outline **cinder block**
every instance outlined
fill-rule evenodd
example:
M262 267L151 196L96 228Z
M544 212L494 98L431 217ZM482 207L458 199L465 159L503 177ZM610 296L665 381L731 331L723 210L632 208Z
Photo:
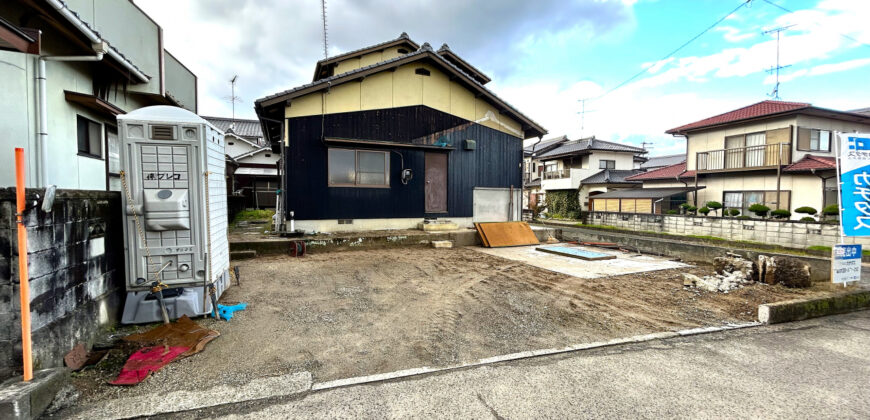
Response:
M33 380L28 382L23 382L20 377L12 378L0 385L0 394L2 398L0 402L0 418L6 419L27 420L38 418L48 407L66 380L66 374L63 368L36 370Z
M442 240L438 241L431 241L432 246L435 248L452 248L453 246L453 242L448 240Z

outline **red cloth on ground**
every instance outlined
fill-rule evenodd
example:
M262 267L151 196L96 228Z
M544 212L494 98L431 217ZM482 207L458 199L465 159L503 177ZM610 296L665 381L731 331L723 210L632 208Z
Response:
M143 381L153 372L155 372L176 358L183 353L187 352L191 348L185 347L152 346L140 349L129 357L117 378L109 384L116 385L135 385Z

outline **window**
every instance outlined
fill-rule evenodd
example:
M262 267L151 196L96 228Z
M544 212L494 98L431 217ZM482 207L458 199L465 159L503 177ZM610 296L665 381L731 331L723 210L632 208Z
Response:
M328 186L334 186L381 187L389 187L389 152L342 149L336 149L330 148L328 152Z
M120 143L118 137L117 127L105 125L106 135L106 162L107 182L108 190L113 191L121 191L120 172Z
M599 169L615 169L615 160L599 160Z
M790 191L781 190L777 199L777 191L741 191L725 192L723 198L723 204L725 208L735 208L740 210L742 215L755 215L747 209L754 204L762 204L768 207L772 210L779 209L790 209Z
M77 116L77 128L78 150L79 155L102 159L102 126L98 123L81 116Z
M832 135L831 131L805 128L798 128L798 150L805 151L810 151L831 152L831 139Z

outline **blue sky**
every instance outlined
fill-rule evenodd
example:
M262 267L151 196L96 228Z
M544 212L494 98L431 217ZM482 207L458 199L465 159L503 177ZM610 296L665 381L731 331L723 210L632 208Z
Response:
M548 137L560 135L581 136L578 99L587 97L584 135L636 144L652 140L654 155L684 152L684 142L663 133L667 129L766 99L774 86L772 77L765 70L776 64L776 37L762 34L765 29L794 24L781 38L781 64L791 66L781 71L781 100L809 102L819 106L845 110L870 106L870 14L870 0L770 0L797 13L789 14L761 0L755 0L664 62L657 61L739 5L743 0L604 0L582 1L548 0L502 0L498 1L424 0L398 2L383 0L335 0L328 2L330 55L391 39L406 30L418 43L428 42L437 48L443 42L494 79L488 87L551 131ZM319 0L193 0L186 2L163 0L136 0L164 28L167 47L199 75L202 115L230 115L228 79L239 74L237 115L251 118L254 99L310 81L314 64L322 55ZM621 89L599 96L643 69L649 70Z

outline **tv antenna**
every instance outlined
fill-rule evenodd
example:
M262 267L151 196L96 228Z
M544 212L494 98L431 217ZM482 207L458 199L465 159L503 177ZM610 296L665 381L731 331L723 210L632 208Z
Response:
M231 102L232 108L232 121L233 127L235 122L235 104L241 101L240 97L236 96L235 91L236 83L239 75L234 75L230 81L231 87L231 95L228 100Z
M583 138L583 136L585 128L585 114L590 112L594 112L594 110L586 110L585 106L585 102L591 98L584 98L577 101L581 103L581 111L577 113L581 115L581 127L580 137Z
M644 141L641 143L642 149L647 150L647 145L653 146L655 144L652 142L648 142ZM650 147L651 150L654 147Z
M326 2L326 0L321 0L321 15L322 19L323 53L324 58L328 58L328 48L327 25Z
M776 77L775 85L772 92L767 95L776 100L780 100L779 89L780 84L779 79L780 70L792 66L790 65L786 65L784 66L780 65L780 33L796 25L795 24L779 27L761 32L765 35L776 32L776 66L767 70L768 73L775 73L775 79Z

